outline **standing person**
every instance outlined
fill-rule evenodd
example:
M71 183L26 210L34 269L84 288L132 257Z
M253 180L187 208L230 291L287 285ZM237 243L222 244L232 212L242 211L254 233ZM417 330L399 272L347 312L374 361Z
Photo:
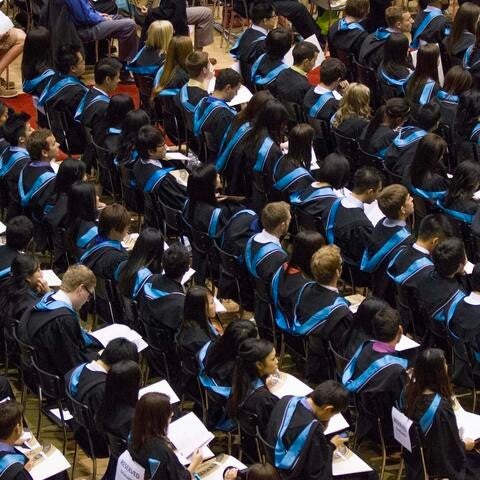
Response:
M473 78L476 89L478 89L480 85L480 29L476 28L475 42L466 49L462 61L462 65L465 69L469 70Z
M449 5L449 0L428 0L426 8L417 14L412 30L412 37L411 48L418 48L422 43L440 43L450 32L450 27L449 22L443 12Z

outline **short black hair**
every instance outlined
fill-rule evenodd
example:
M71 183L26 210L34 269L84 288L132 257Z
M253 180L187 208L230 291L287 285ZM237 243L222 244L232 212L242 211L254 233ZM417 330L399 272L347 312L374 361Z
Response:
M432 258L435 270L442 276L453 276L459 268L461 264L465 262L466 256L464 244L460 238L456 237L451 237L439 242L432 253Z
M96 64L94 68L94 80L96 84L100 84L104 83L107 77L114 78L120 71L123 65L115 58L111 57L107 57L99 60Z
M400 325L400 316L398 311L389 306L386 306L374 315L372 325L373 323L373 328L375 339L381 342L389 342L395 339Z
M381 186L382 182L382 176L380 172L374 167L365 166L360 168L354 173L353 180L353 191L356 193L363 193L371 189L377 189Z
M139 356L137 346L132 342L125 338L115 338L109 342L105 348L99 358L110 367L114 364L122 360L131 360L138 363L139 361Z
M480 263L477 263L474 267L472 272L470 276L470 280L471 286L473 291L480 291Z
M269 18L275 15L276 11L273 2L269 0L261 0L255 1L250 5L250 18L254 24L257 24L266 18Z
M150 151L154 151L160 145L165 143L164 137L158 128L150 125L146 125L141 127L138 133L136 141L136 148L139 154L143 158L148 159Z
M438 103L430 103L422 106L418 109L417 118L417 123L418 127L426 131L428 131L435 127L439 121L441 116L441 112Z
M331 57L323 61L320 67L320 79L323 84L327 85L331 84L340 78L341 79L345 78L347 71L345 64L337 58Z
M294 64L300 64L305 60L309 60L313 58L319 51L318 47L314 44L310 42L306 41L298 42L294 47L292 52Z
M6 244L10 247L16 250L25 250L33 237L34 226L31 220L25 216L21 215L12 218L7 224L6 229Z
M61 74L66 75L70 73L70 69L78 64L78 52L84 57L85 56L83 48L81 45L76 45L68 44L66 45L60 45L56 51L55 60L55 67Z
M447 216L442 214L429 214L422 219L419 226L418 235L418 239L424 240L428 240L437 237L442 240L446 238L451 237L455 235L455 231L453 226L451 222Z
M333 406L336 412L341 412L347 408L348 402L349 392L343 385L336 381L332 380L327 380L318 385L309 395L312 401L319 407L329 405Z
M215 81L215 90L221 90L225 89L228 84L232 87L236 87L241 81L241 78L238 72L230 68L226 68L219 71Z
M333 188L338 189L345 187L348 183L350 174L350 164L348 160L344 155L337 153L331 153L321 160L319 160L319 170L314 171L314 175L317 180L321 182L325 182L331 185Z
M164 253L162 261L164 270L165 276L172 279L179 279L190 269L190 256L187 248L180 243L176 242L169 247Z
M22 422L22 409L20 405L14 400L4 401L5 402L0 403L0 440L4 440L8 439L14 430L16 426Z
M292 32L282 27L278 27L269 32L265 40L265 53L270 57L277 59L282 59L285 55L290 49L292 44L293 38Z
M4 137L11 146L18 146L19 138L26 135L26 129L27 123L31 117L27 113L23 112L18 113L14 112L10 113L5 124L3 127L3 131Z

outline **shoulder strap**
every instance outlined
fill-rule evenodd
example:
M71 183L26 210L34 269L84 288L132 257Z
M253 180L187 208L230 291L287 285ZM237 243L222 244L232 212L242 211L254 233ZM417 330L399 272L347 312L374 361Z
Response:
M95 253L103 250L102 253L106 253L110 249L114 249L120 251L124 250L121 243L117 241L108 240L100 243L90 248L85 252L82 255L79 260L79 263L84 263L89 257Z
M4 177L21 159L25 158L29 158L28 152L18 151L14 151L9 157L6 163L2 163L0 170L0 177ZM8 153L8 147L3 153L2 157Z
M229 128L226 132L224 137L216 163L216 168L219 173L223 173L227 168L230 157L231 154L237 145L241 140L248 132L252 130L252 126L248 121L240 126L232 137L225 146L225 140L231 126Z
M419 422L420 427L425 436L427 435L433 423L434 418L439 406L441 400L441 396L437 393L434 397L431 403L428 408L420 419Z
M254 237L251 237L247 243L245 253L245 261L247 269L251 275L258 279L257 267L266 257L275 252L279 252L283 251L280 246L272 242L264 243L259 249L254 256L252 249L252 244L254 240Z
M450 209L444 206L443 203L442 199L438 199L436 203L437 206L443 211L449 215L454 218L470 225L472 224L474 215L469 214Z
M422 257L418 259L411 263L409 267L403 272L395 276L391 271L395 264L397 260L405 251L405 249L401 249L392 259L389 264L387 268L387 275L396 283L401 285L421 270L429 266L433 266L433 262L427 257Z
M37 177L33 184L28 192L25 192L23 182L23 170L22 170L19 177L18 184L18 191L22 207L27 207L34 196L44 188L48 184L55 179L56 175L54 172L47 171Z
M435 82L433 80L429 80L425 85L422 91L419 101L420 105L424 105L428 104L431 98L433 90L435 86Z
M427 13L413 35L412 41L410 45L414 49L418 48L419 44L420 37L424 32L430 23L436 18L443 15L440 11L436 10L435 11L431 11Z
M218 231L218 225L220 217L222 213L222 209L220 208L215 208L212 213L209 224L208 229L208 235L212 238L213 238L217 235Z
M159 183L161 183L166 176L167 176L169 172L173 171L174 169L172 166L167 168L160 168L156 169L148 179L146 183L143 190L147 193L151 193Z
M328 91L320 95L316 101L312 106L309 111L309 116L313 118L316 118L318 114L326 104L328 101L335 98L332 92Z
M274 142L270 137L266 137L262 143L258 152L257 156L256 161L253 168L254 172L263 173L264 167L270 151L274 143Z
M53 69L48 69L43 72L43 73L36 77L30 80L24 80L22 86L22 90L26 93L32 93L35 88L43 81L51 77L56 73Z
M78 238L76 242L76 246L80 248L85 248L98 234L98 228L97 226L93 226L85 233L80 237Z
M342 200L341 198L337 198L332 205L328 214L326 225L326 239L328 244L334 244L335 237L334 236L335 219Z
M199 363L199 379L203 386L211 390L221 396L225 398L229 398L231 391L231 387L227 386L221 386L216 383L214 379L210 377L206 374L204 361L205 361L206 354L210 346L212 341L209 341L202 347L198 355Z

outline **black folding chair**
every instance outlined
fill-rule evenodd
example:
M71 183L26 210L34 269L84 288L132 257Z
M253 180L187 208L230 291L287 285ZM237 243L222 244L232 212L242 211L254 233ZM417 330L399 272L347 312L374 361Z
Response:
M353 64L355 71L356 81L367 86L370 90L370 104L373 110L375 110L379 108L381 104L381 95L380 88L376 72L373 68L363 65L359 63L353 58Z

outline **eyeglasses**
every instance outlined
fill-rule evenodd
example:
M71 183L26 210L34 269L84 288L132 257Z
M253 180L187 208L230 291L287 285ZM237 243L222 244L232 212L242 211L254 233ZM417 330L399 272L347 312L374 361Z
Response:
M90 291L85 285L82 285L85 290L86 290L89 295L89 299L90 298L94 295L94 291Z

